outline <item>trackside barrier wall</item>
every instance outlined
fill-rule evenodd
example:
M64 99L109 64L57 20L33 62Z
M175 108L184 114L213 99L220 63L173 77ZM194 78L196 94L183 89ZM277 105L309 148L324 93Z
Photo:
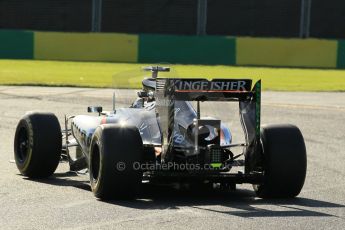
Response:
M138 54L138 35L115 34L81 33L70 33L48 32L35 32L34 41L34 59L47 60L96 61L125 62L136 62Z
M260 38L237 38L236 43L236 64L241 65L272 66L304 67L317 67L336 68L337 60L337 41L328 40L310 39L302 40L304 39L282 39Z
M163 62L189 64L207 64L230 65L235 65L236 63L235 38L230 38L218 36L205 36L205 37L189 36L154 35L140 35L139 44L139 62L152 63L152 62L156 63Z
M75 33L53 32L41 32L10 30L0 30L0 59L26 59L49 60L80 61L97 61L141 63L163 63L196 64L227 65L256 66L299 67L332 68L345 68L345 40L307 39L256 38L248 37L204 36L187 36L142 34L138 35L113 33Z
M33 43L34 33L30 31L18 31L4 30L0 30L0 58L13 59L33 59Z

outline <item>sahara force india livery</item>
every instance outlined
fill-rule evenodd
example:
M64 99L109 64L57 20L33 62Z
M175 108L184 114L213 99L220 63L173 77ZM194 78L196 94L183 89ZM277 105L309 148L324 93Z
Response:
M140 192L142 182L157 183L181 182L193 184L201 189L212 188L216 185L233 190L238 183L252 183L257 196L264 198L281 197L285 198L297 196L303 187L306 173L306 150L302 134L297 127L289 124L279 125L260 125L261 93L261 81L256 82L253 87L251 79L214 79L210 81L205 79L159 78L158 72L170 71L169 67L146 67L145 70L152 72L152 76L143 80L143 89L138 92L138 97L129 107L103 111L101 106L88 106L88 112L97 112L98 116L90 115L66 116L63 130L54 114L33 112L28 113L20 120L16 130L14 148L16 164L20 172L25 176L32 178L42 178L52 175L63 158L69 162L71 172L88 169L92 191L100 199L117 199L133 197ZM245 139L244 143L233 143L230 128L221 120L211 117L201 117L200 104L208 101L238 103L239 107L239 117ZM241 153L235 154L234 148L242 148ZM240 172L237 167L243 167ZM72 148L76 153L72 154Z

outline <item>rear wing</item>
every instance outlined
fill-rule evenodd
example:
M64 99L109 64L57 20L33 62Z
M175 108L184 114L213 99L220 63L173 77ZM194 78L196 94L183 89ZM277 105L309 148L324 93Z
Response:
M206 79L184 79L156 78L156 92L155 96L156 100L156 110L162 134L162 139L163 155L168 154L173 147L174 119L175 113L175 100L190 101L239 101L240 120L245 134L247 147L245 153L247 162L254 162L248 160L253 154L255 155L254 149L257 149L257 145L260 144L260 120L261 98L261 79L252 86L252 79L214 79L210 81ZM249 165L245 168L250 171L254 169Z
M251 89L252 81L251 79L214 79L210 81L203 79L170 79L158 78L156 86L156 93L158 97L168 97L173 100L194 101L220 101L243 100L247 100L252 97L252 93Z

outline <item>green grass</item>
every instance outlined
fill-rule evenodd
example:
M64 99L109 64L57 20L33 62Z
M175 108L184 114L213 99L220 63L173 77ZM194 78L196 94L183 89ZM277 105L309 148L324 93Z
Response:
M144 75L149 75L149 73L143 73L139 71L141 66L146 66L146 64L109 63L87 62L38 61L20 60L0 60L0 84L5 85L39 85L62 86L106 87L131 88L140 88L140 82ZM189 65L170 65L174 70L166 76L171 77L186 77L211 78L250 78L255 80L262 79L263 89L268 90L299 91L345 91L345 70L315 69L272 68L256 67L211 66Z

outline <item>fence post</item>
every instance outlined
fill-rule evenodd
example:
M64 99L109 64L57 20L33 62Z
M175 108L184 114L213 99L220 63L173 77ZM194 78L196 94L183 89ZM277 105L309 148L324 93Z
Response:
M197 35L206 35L207 17L207 0L198 0L197 11L197 31L196 29Z
M311 10L311 6L312 0L301 0L301 9L300 24L300 28L299 37L302 38L308 38L310 35L310 26Z
M102 0L92 0L92 16L91 31L94 32L99 32L101 31L101 27L102 11Z

